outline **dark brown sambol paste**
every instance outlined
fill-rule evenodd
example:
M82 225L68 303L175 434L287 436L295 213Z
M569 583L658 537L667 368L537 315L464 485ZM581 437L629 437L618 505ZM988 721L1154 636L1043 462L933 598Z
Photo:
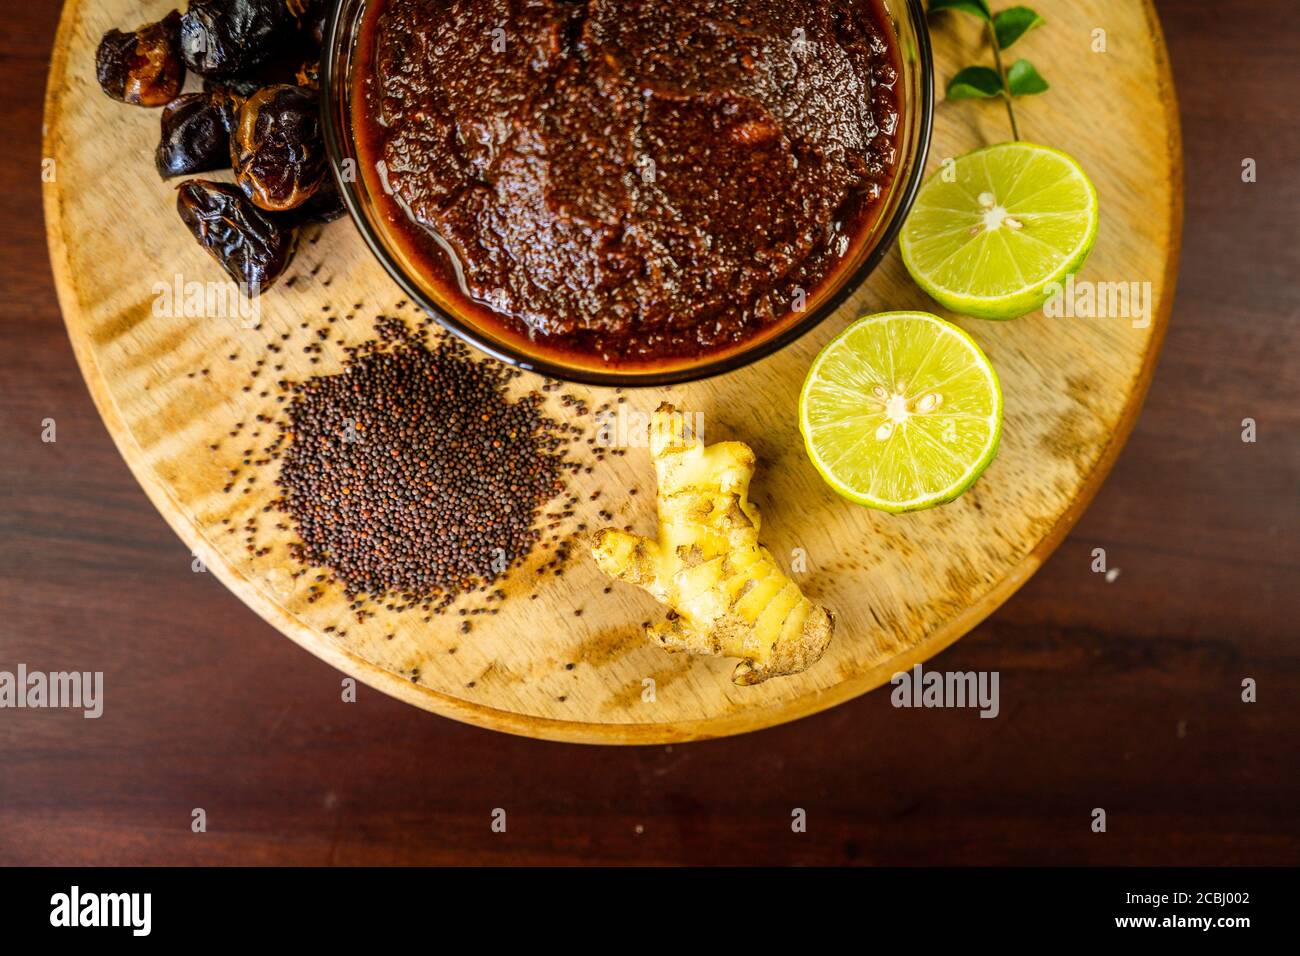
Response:
M370 0L361 32L361 64L354 93L362 102L361 149L397 203L389 218L427 255L426 270L441 286L495 312L496 321L555 348L629 365L726 349L784 318L828 280L870 225L873 205L891 180L895 159L897 65L884 16L873 0L689 0L560 2L548 0Z

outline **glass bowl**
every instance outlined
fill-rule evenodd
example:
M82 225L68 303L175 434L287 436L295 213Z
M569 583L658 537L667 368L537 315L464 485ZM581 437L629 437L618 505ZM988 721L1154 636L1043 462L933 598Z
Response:
M832 315L863 283L892 246L921 184L933 122L933 61L922 0L882 0L893 29L902 72L899 78L900 124L897 135L898 158L894 176L864 239L853 253L811 297L804 311L786 316L735 346L697 356L667 359L645 366L609 365L596 356L585 356L542 345L487 317L487 309L463 309L428 276L408 241L388 223L384 209L370 194L366 175L361 175L352 112L352 73L357 60L357 31L367 0L335 0L327 23L321 69L323 124L327 150L342 197L365 242L404 292L450 332L503 362L559 380L616 387L656 386L703 379L743 367L785 347Z

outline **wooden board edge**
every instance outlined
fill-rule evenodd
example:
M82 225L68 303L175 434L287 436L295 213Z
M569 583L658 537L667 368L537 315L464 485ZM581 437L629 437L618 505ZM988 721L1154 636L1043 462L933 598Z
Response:
M795 701L726 717L668 724L643 723L605 724L534 717L472 703L407 681L327 642L309 626L270 601L216 550L144 462L144 455L118 411L84 336L84 325L69 318L81 315L79 297L69 264L56 183L45 185L44 199L47 239L58 299L69 338L91 396L121 456L155 508L185 545L189 546L225 586L258 615L315 656L376 690L436 714L487 729L556 742L611 745L658 745L710 739L760 730L816 714L884 685L893 674L930 659L982 622L1016 592L1060 545L1096 495L1136 423L1149 389L1172 311L1181 247L1183 212L1183 173L1180 117L1165 40L1152 0L1143 0L1156 56L1161 101L1168 130L1168 159L1170 174L1169 243L1163 298L1156 311L1154 327L1120 420L1072 503L1029 554L984 597L906 653L862 675ZM53 137L63 97L56 80L65 74L76 3L65 0L56 35L45 97L43 151L47 158L55 155Z

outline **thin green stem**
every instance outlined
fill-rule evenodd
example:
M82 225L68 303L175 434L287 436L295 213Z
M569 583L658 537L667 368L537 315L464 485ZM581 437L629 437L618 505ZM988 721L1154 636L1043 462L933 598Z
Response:
M1002 95L1005 102L1014 140L1019 141L1020 137L1012 103L1012 99L1003 65L996 33L993 23L990 19L987 23L988 32L993 51L996 68L1002 88Z

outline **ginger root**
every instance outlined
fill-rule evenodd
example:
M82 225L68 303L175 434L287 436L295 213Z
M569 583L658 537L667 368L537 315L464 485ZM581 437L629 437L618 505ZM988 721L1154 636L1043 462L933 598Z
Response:
M756 458L747 444L731 441L705 446L686 429L683 417L667 402L655 411L650 426L650 448L658 480L658 541L607 528L596 534L591 552L602 572L642 588L672 609L664 622L647 626L647 638L668 650L743 658L733 673L733 682L745 686L805 670L819 659L833 636L833 615L804 596L758 541L760 515L747 496Z

